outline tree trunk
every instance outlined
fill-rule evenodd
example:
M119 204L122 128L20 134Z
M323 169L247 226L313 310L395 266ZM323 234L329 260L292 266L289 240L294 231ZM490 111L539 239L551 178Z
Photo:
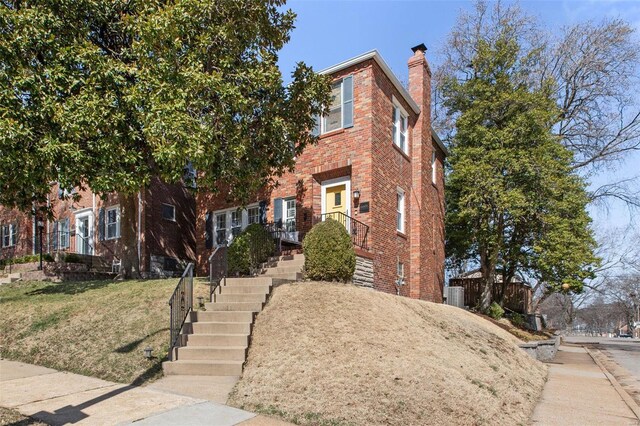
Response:
M492 298L493 283L495 282L495 266L491 260L491 257L486 250L481 250L481 263L482 285L482 290L479 307L481 312L486 312L491 304Z
M125 278L140 278L140 269L137 246L137 224L138 206L136 194L131 194L119 193L120 212L121 216L120 223L120 248L121 264L120 277Z

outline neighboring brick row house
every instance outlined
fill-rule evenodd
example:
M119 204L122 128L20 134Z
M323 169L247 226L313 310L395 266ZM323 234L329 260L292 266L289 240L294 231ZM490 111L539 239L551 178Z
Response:
M318 144L307 148L296 160L295 171L278 178L279 186L270 192L264 190L244 209L226 202L224 194L198 193L195 202L186 188L155 182L140 195L138 250L143 272L152 273L160 269L170 269L170 265L160 268L161 263L195 259L197 274L207 274L209 257L219 245L227 244L250 223L269 223L279 230L281 238L295 248L313 225L329 216L341 220L353 237L358 260L354 282L383 291L438 302L442 301L444 281L444 161L446 150L431 127L431 72L425 57L426 48L421 44L412 49L414 54L409 60L409 84L406 90L376 50L371 51L321 71L331 76L333 100L327 116L317 119ZM78 244L88 242L93 254L109 256L118 253L119 211L115 197L100 198L87 191L79 203L59 200L53 186L51 199L57 221L45 224L49 236L56 229ZM3 251L11 247L35 254L35 219L0 208ZM73 244L59 237L56 244Z
M57 183L52 183L48 202L53 212L53 221L0 206L0 259L40 253L38 221L42 226L42 240L43 252L55 254L74 253L89 256L99 256L111 261L120 259L121 247L120 223L121 217L117 194L111 194L103 198L87 189L80 192L78 202L60 189ZM139 193L136 223L138 231L136 238L137 250L143 276L165 276L181 270L181 264L195 260L195 236L193 230L195 215L195 201L189 190L181 185L168 185L155 178L148 189Z
M420 45L413 48L414 55L409 59L409 88L405 89L377 51L368 52L321 71L333 78L333 99L328 116L317 119L316 131L320 142L307 148L296 160L295 171L278 179L279 186L269 193L258 194L244 211L226 202L223 195L198 194L196 200L196 235L205 237L196 239L197 271L202 274L206 273L209 257L217 245L230 242L234 235L251 223L262 221L270 222L284 229L287 241L300 241L313 224L329 215L342 218L351 233L356 233L357 271L354 281L384 291L437 302L442 301L444 281L444 179L443 166L446 149L432 130L430 119L431 72L425 57L426 47Z

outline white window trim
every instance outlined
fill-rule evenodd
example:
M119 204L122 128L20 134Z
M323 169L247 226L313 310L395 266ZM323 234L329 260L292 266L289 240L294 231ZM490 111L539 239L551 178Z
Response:
M163 208L161 212L162 216L163 219L166 220L174 222L176 222L176 210L175 205L167 203L162 203ZM164 206L167 206L172 208L173 214L171 218L168 218L164 216Z
M225 222L226 226L225 231L227 245L231 243L233 239L232 228L232 213L238 210L238 207L217 210L212 212L213 218L212 224L213 228L212 231L214 248L220 246L217 241L217 216L224 214L225 216ZM248 220L248 209L258 207L259 209L259 202L245 206L247 207L241 210L241 232L249 225Z
M408 119L409 115L407 112L392 94L392 102L394 110L394 116L397 108L400 112L400 121L405 121L405 130L404 134L405 138L405 145L403 149L400 144L401 124L400 122L392 122L393 127L397 127L398 130L394 135L392 130L392 135L393 143L403 152L407 155L409 155L409 124Z
M120 238L120 224L121 220L120 215L120 209L119 205L115 205L109 207L105 209L105 240L114 240ZM109 212L114 210L116 211L116 235L109 237Z
M1 232L2 244L2 248L8 247L12 247L16 245L17 240L16 236L17 232L16 233L17 224L13 223L6 224L2 224ZM5 232L5 226L8 230L8 238L9 236L8 244L5 244L5 236L7 235Z
M397 201L396 212L396 228L398 232L405 233L406 212L405 191L400 188L397 188L396 197ZM399 212L401 218L399 226L398 225L397 216Z
M344 128L343 113L342 109L344 108L343 97L344 99L344 78L339 81L340 87L340 126L335 129L330 130L326 130L326 120L327 116L320 116L320 135L332 132L337 131ZM331 85L332 86L339 82L332 82Z
M88 242L89 248L89 254L93 255L94 239L94 211L90 208L86 208L81 210L74 212L75 230L75 234L76 248L78 249L81 247L83 240L81 236L80 221L86 217L88 218L88 232L89 238ZM106 211L105 214L105 241L107 234L107 228L106 224L107 218ZM119 232L119 224L118 226L118 234ZM71 236L68 238L71 239ZM119 212L118 215L119 218ZM71 223L70 226L71 229Z
M437 159L435 149L432 153L432 159L431 163L432 173L432 183L433 185L437 185Z

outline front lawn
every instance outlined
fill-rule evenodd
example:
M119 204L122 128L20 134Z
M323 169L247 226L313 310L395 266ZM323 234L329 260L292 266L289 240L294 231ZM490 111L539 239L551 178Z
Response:
M169 344L169 311L168 300L178 282L178 278L162 280L93 281L56 283L44 282L18 282L0 287L0 355L4 358L30 363L118 382L140 384L160 378L162 372L161 361L166 357ZM208 285L203 281L195 280L194 297L208 295ZM142 350L148 346L153 348L153 358L147 361Z

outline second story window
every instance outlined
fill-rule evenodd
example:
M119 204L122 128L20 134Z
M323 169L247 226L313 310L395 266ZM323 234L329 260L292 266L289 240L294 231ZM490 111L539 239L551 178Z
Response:
M313 134L318 135L326 133L343 128L353 127L353 116L354 112L353 97L353 76L348 76L343 79L333 84L331 90L331 99L327 115L321 117L316 117L316 126L313 130Z
M397 193L397 231L404 233L405 229L405 192L398 188Z
M166 204L162 204L162 218L170 221L174 221L176 220L175 215L175 207L174 205Z
M397 146L406 154L408 154L408 118L406 112L404 112L400 106L394 103L393 110L393 143Z
M435 186L437 183L437 166L436 155L435 151L433 152L432 153L431 163L432 175L432 182Z

